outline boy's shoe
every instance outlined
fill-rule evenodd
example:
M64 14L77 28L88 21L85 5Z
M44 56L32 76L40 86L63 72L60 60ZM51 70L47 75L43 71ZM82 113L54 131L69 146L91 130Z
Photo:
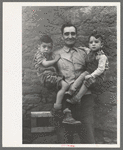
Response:
M73 96L68 93L70 92L65 92L65 96L67 99L71 99L72 97Z
M67 110L62 111L65 113L65 117L62 122L62 123L71 124L81 124L81 122L80 121L76 121L72 116L71 112L68 108Z
M81 101L81 99L79 99L75 96L70 99L67 99L66 101L72 104L80 103Z

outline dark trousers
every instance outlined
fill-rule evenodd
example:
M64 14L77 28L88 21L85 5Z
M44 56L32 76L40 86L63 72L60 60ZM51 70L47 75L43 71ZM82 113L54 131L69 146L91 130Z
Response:
M92 94L88 94L90 95L86 95L82 97L81 105L79 104L74 105L66 102L67 103L63 106L65 107L69 107L72 112L72 116L77 120L81 121L82 124L80 125L64 125L65 129L64 134L64 139L65 143L67 143L72 144L73 142L73 135L75 132L75 130L78 134L80 139L80 143L83 144L93 144L95 143L94 134L94 126L93 128L94 120L93 116L94 104L94 98Z

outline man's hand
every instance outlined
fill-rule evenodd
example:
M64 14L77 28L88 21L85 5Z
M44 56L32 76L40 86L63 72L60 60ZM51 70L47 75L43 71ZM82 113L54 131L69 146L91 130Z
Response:
M86 75L85 77L85 81L86 80L92 77L91 75Z
M58 55L55 55L55 60L57 61L61 58L60 54L56 54Z

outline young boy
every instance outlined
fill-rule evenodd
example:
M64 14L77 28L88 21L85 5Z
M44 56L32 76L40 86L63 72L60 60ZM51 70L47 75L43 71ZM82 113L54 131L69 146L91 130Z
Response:
M48 86L48 83L53 83L50 85L55 85L55 86L59 84L59 83L62 79L62 77L57 75L55 67L52 66L60 59L60 55L56 55L54 59L52 59L52 52L53 42L51 38L47 35L43 35L40 39L40 44L38 48L38 50L35 55L34 58L34 65L37 71L37 74L40 80L41 84L45 85L43 86Z
M103 45L103 37L95 32L91 34L89 38L89 48L83 47L83 49L87 52L87 56L85 60L86 64L86 71L80 75L77 79L71 86L67 94L72 95L76 92L77 89L81 86L81 87L78 93L70 99L67 99L67 102L74 104L81 101L82 96L87 92L88 88L94 89L96 86L100 87L103 82L104 78L104 73L107 68L108 70L108 60L102 49Z

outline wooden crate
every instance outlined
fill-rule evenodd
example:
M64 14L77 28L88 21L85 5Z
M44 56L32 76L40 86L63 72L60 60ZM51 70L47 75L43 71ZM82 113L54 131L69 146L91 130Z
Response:
M53 117L50 111L42 111L38 112L31 112L31 132L34 133L50 132L54 131L54 127L52 126L51 121L52 117Z

